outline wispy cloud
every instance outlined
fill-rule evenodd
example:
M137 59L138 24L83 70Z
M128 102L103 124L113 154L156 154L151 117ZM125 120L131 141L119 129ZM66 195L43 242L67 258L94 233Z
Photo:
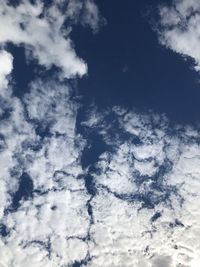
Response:
M90 197L87 193L83 179L77 179L83 172L80 162L80 157L84 142L80 136L76 134L75 124L78 104L69 99L70 89L52 81L50 84L35 81L30 92L26 94L23 101L13 96L10 90L0 98L6 104L2 112L0 131L1 141L0 161L1 171L0 179L1 183L0 204L1 227L6 227L7 236L1 239L0 245L1 255L0 266L10 266L14 264L20 266L60 266L72 263L76 260L81 260L85 258L88 252L87 242L83 241L87 238L90 221L87 209L87 203ZM25 182L20 190L20 184L24 175L28 176L32 184L32 189ZM18 204L14 203L17 198Z
M79 105L69 97L71 89L53 82L45 83L40 80L33 83L30 92L25 95L23 102L10 94L4 95L5 108L11 108L5 119L2 120L0 129L1 137L1 226L7 229L0 243L0 262L2 266L18 265L41 266L69 266L76 262L82 262L83 266L159 266L174 266L180 264L187 266L198 266L199 258L199 211L198 207L200 183L199 176L200 153L199 142L199 130L188 127L170 127L166 118L155 114L142 114L117 107L100 113L94 109L83 124L86 133L92 131L101 137L107 148L91 165L83 171L81 159L90 137L86 134L84 138L76 132L76 115ZM24 174L31 178L33 186L31 194L21 193L17 206L12 202L17 193L19 197L20 180ZM30 190L24 184L24 190ZM108 119L112 116L112 122Z

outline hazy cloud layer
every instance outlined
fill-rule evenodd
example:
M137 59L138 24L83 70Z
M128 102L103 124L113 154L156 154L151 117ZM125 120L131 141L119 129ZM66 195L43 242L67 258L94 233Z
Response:
M197 0L173 0L171 5L163 5L159 7L160 20L159 25L157 29L159 34L159 38L161 43L175 52L181 54L182 56L191 58L194 62L194 67L198 72L200 69L200 58L199 41L200 33L199 29L200 21L200 14L199 16L200 8L200 2Z

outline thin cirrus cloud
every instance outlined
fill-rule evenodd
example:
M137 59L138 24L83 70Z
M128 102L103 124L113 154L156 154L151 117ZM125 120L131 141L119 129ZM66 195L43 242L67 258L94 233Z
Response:
M109 108L100 112L97 107L92 105L81 124L83 133L77 131L77 116L80 105L74 97L70 86L52 78L47 81L39 78L31 83L27 92L20 99L13 94L12 85L13 56L3 49L0 54L0 126L0 233L0 267L10 266L49 267L79 266L96 267L170 267L181 266L198 267L200 260L199 222L200 216L199 208L200 174L199 167L200 163L199 128L178 125L171 127L166 117L150 112L146 114L118 107ZM7 13L16 10L18 24L24 11L31 20L35 20L39 10L43 9L44 19L50 27L47 17L54 12L59 12L59 8L63 1L56 1L54 6L44 8L39 1L36 6L24 2L16 8L3 3L3 7L8 9ZM34 56L40 64L47 68L56 62L65 77L76 76L75 72L66 74L66 70L59 60L59 55L54 55L58 60L54 62L52 51L47 49L41 52L49 56L48 62L40 60L40 51L37 51L38 39L31 48L28 41L11 41L16 45L24 45L26 49L32 49L32 53L27 53L28 58ZM106 151L99 154L96 161L84 167L81 161L85 151L91 146L91 133L99 136ZM80 1L70 1L67 11L71 14L76 14L76 23L88 24L88 19L83 23L80 10L82 6ZM62 38L67 42L68 38L58 34L53 45L57 45ZM33 31L33 37L36 33L28 23L26 31ZM53 31L58 22L53 21L51 25ZM96 27L93 23L91 27L93 31ZM12 26L14 18L10 18ZM48 33L44 38L48 38Z
M162 4L159 9L160 20L158 24L157 30L159 35L159 39L162 45L163 45L175 52L187 58L191 58L194 62L194 67L196 71L200 72L200 56L199 43L200 33L199 29L200 21L200 14L199 16L200 8L200 2L197 0L186 0L182 1L178 0L173 0L171 5Z

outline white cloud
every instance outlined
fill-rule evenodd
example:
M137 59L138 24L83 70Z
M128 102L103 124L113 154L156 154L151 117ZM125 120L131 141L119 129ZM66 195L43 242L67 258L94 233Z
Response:
M1 169L0 212L0 222L5 225L9 234L6 238L2 238L0 244L0 266L23 266L27 265L36 267L43 266L59 266L72 264L76 260L81 260L85 258L88 252L88 244L82 239L87 238L90 221L87 209L87 203L90 197L87 193L83 179L76 178L83 173L80 162L80 155L83 145L82 140L75 132L76 113L78 105L70 99L70 91L68 87L53 83L46 84L39 81L32 85L32 90L23 98L31 120L26 117L24 103L12 95L11 88L8 88L2 98L6 105L1 107L3 115L7 108L12 110L6 118L1 120L0 133L2 144L0 152L1 159L0 164ZM32 198L22 199L17 210L12 210L12 203L14 194L18 190L20 182L20 176L25 172L30 175L33 183L33 189L37 191ZM43 140L36 132L37 127L41 127L44 122L50 129L50 136L46 136Z
M13 67L13 58L11 54L4 50L3 50L1 51L0 52L0 92L7 87L8 84L7 77L12 71Z
M84 26L89 26L94 31L92 32L97 32L102 24L105 24L105 19L102 17L101 16L99 10L97 6L93 0L87 0L83 1L79 0L69 0L68 4L67 13L68 16L73 22L77 23L78 21Z
M195 68L198 72L200 69L200 53L199 44L200 32L199 28L200 22L200 14L199 16L200 8L200 4L198 0L185 0L181 1L177 0L173 0L170 6L163 4L159 9L160 18L158 30L159 38L160 42L168 48L175 52L180 54L185 57L188 57L194 60Z
M9 98L10 96L10 92L7 87L7 90L3 97L2 101L5 104L1 106L1 113L3 118L6 113L11 113L6 119L1 119L0 128L1 144L0 154L1 158L0 165L1 170L0 179L1 186L0 195L1 200L0 205L0 218L2 218L4 211L11 203L12 195L18 188L18 180L23 170L23 165L18 163L18 157L22 152L22 148L21 146L24 141L29 138L33 140L36 139L33 129L32 125L28 124L25 119L24 115L24 111L20 101L14 97ZM13 171L14 175L11 175Z
M27 264L34 267L71 265L76 261L84 261L86 266L96 267L104 266L129 267L182 266L197 267L200 259L199 249L200 245L198 238L200 231L199 223L200 214L198 209L200 184L199 175L199 169L200 149L198 143L199 130L189 127L176 129L169 129L167 119L153 114L147 115L115 108L99 115L97 111L91 111L89 120L82 125L99 133L112 149L103 153L97 161L95 171L89 173L94 179L93 183L97 193L93 195L89 195L84 179L79 177L86 175L81 166L81 156L87 140L83 140L76 132L75 124L78 105L70 96L71 89L58 83L51 82L45 83L41 81L32 82L31 91L24 96L23 102L12 96L11 88L7 90L4 99L7 103L6 107L12 107L13 111L10 116L1 123L0 132L4 139L5 144L1 151L1 221L7 228L8 236L2 238L0 245L0 266L9 266L13 264L17 266L23 266ZM35 192L32 198L22 199L17 210L4 212L12 202L13 195L19 185L19 178L23 172L28 173L32 179ZM117 135L111 138L109 136L113 125L107 123L106 115L110 116L110 111L115 118ZM42 139L35 130L43 125L49 128L49 134ZM29 117L24 116L24 103ZM91 259L85 262L89 254ZM38 149L32 149L37 145Z
M0 232L3 224L6 229L7 235L2 234L0 242L0 267L11 266L50 267L71 266L75 262L82 262L82 266L99 267L173 267L177 266L198 267L200 260L199 222L200 160L199 129L190 126L170 128L166 118L152 113L142 114L117 107L99 112L97 108L91 107L88 117L82 124L85 130L100 135L109 148L101 154L92 168L82 169L81 160L83 149L87 149L91 140L84 139L77 131L76 127L79 105L72 96L71 88L67 85L51 79L47 82L40 79L32 82L29 92L20 99L13 95L12 86L8 84L7 76L12 72L12 55L2 50L0 57L4 63L0 68L1 85L3 90L0 96L0 159ZM62 53L66 53L65 45L62 51L49 50L50 27L57 36L50 41L56 50L62 41L66 44L69 40L61 30L64 19L63 13L55 19L64 2L57 0L54 5L45 10L43 19L38 17L44 10L40 0L34 6L25 1L19 6L15 8L2 1L1 12L6 11L0 19L9 25L10 32L0 34L0 39L8 35L12 42L30 49L39 62L47 67L56 62L67 77L81 72L74 61L75 69L69 71L60 58ZM20 197L17 209L12 206L14 197L20 186L22 173L29 175L33 185L33 193L28 197ZM96 31L96 9L92 1L86 1L84 7L89 13L88 18L82 16L86 23ZM79 17L80 8L84 6L77 0L69 3L66 11L68 18ZM191 11L180 2L180 11L184 15ZM90 195L88 174L93 181L94 193ZM27 23L20 28L22 21ZM109 120L112 115L114 124ZM33 42L31 46L29 36ZM45 59L49 54L51 58ZM170 19L176 21L175 17ZM77 23L76 18L73 23ZM35 24L38 28L36 32Z
M183 127L178 130L168 128L167 120L155 115L143 115L133 112L125 112L115 107L119 123L118 136L108 142L112 148L112 152L102 154L97 164L98 172L93 174L98 193L92 200L94 223L91 228L91 233L96 245L91 244L91 251L92 260L87 266L95 267L100 266L130 266L141 267L146 266L153 267L157 266L162 267L186 266L197 267L200 259L199 249L200 245L198 238L200 231L199 222L200 214L198 210L199 196L198 192L200 188L199 169L200 148L198 144L198 130L190 127ZM102 135L107 143L109 131L113 126L108 127L105 112L104 123L102 124L102 114L95 113L95 126L98 132ZM124 132L131 133L128 137L124 138ZM135 134L140 139L135 141ZM92 121L90 116L88 122Z
M96 4L91 0L86 0L85 5L85 11L83 15L83 25L90 25L94 32L98 31L99 25L99 20L100 16L98 8ZM102 19L102 23L105 23L105 21L106 20Z
M71 96L71 89L66 85L60 85L55 81L46 82L39 80L32 83L30 93L24 95L24 101L27 108L28 114L30 119L34 120L39 123L41 128L49 127L51 133L55 133L66 134L74 136L76 119L78 105L70 100Z
M94 174L95 179L96 183L107 187L112 191L116 192L120 194L125 192L128 193L132 193L136 191L137 190L137 186L135 185L134 180L132 176L133 169L131 166L132 161L131 157L131 153L129 148L129 144L125 144L121 145L115 155L109 154L110 153L105 153L101 156L99 161L97 165L98 167L101 171L99 175ZM119 168L118 170L118 166L122 166Z
M3 44L10 42L16 45L23 45L26 49L28 56L28 58L33 57L37 60L40 65L44 66L48 69L55 65L61 70L61 78L70 78L77 75L80 76L84 75L87 71L87 66L85 62L77 56L72 42L70 38L71 25L66 26L66 20L75 15L76 16L72 18L85 25L89 25L94 31L98 29L99 21L99 14L97 6L90 0L83 1L81 5L73 6L73 11L70 4L69 10L67 9L60 8L60 4L64 4L64 1L56 1L55 4L48 8L44 7L43 2L38 0L36 4L32 4L28 1L23 1L16 7L9 5L9 1L0 0L0 43ZM79 17L83 10L84 18ZM77 1L72 1L73 3Z

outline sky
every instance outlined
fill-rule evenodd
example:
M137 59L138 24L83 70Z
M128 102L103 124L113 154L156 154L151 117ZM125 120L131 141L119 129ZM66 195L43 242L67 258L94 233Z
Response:
M200 73L200 3L196 0L144 0L140 1L76 0L0 0L0 197L0 267L195 267L199 267L200 257L200 213L199 209L200 195L200 129L199 125Z

